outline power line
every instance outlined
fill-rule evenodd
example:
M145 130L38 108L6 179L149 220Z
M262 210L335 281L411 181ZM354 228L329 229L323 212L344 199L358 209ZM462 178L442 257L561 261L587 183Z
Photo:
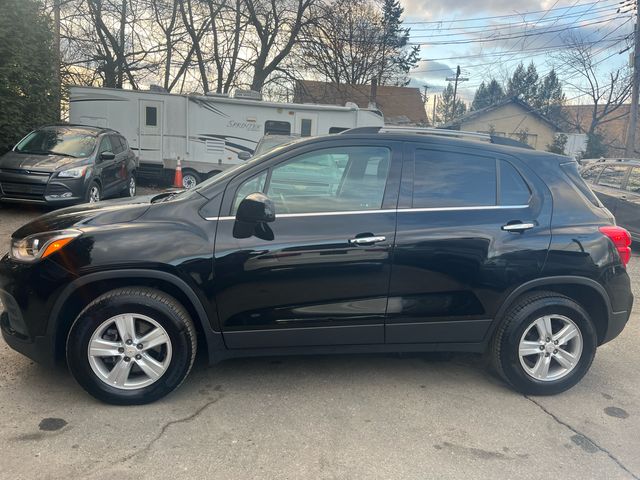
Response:
M543 10L525 12L494 16L478 17L463 19L453 19L434 21L405 21L402 23L408 25L423 24L432 24L455 23L470 22L484 20L497 19L515 17L522 17L528 15L543 13L550 11L547 9ZM602 1L593 1L581 4L580 5L581 7L598 4ZM566 10L570 10L574 6L562 6L551 11ZM614 3L621 5L628 4L630 0L622 0Z

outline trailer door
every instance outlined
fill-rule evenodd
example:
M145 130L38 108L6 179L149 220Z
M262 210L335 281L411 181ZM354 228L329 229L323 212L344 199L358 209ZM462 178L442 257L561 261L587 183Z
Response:
M139 129L139 150L138 155L141 160L153 163L163 163L163 101L140 100Z

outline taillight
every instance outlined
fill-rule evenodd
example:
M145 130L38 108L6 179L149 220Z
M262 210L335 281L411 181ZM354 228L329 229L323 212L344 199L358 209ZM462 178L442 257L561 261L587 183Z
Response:
M618 226L605 226L598 228L602 233L612 240L619 254L621 260L625 266L627 265L630 260L631 254L631 236L627 230Z

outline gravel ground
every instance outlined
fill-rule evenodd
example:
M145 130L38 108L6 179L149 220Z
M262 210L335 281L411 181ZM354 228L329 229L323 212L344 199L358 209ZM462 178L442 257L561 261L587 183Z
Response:
M64 369L38 365L12 351L0 339L0 403L4 406L0 421L0 478L25 479L189 479L217 477L227 479L288 479L311 478L344 479L420 479L501 478L538 479L542 477L623 479L640 477L640 354L636 343L640 330L637 313L620 337L600 349L590 372L580 384L568 392L554 397L526 397L515 393L483 368L481 358L473 355L376 355L232 360L210 368L200 363L180 390L151 406L117 407L102 405L84 393ZM0 205L0 253L7 250L10 233L43 211L30 208ZM636 298L640 298L640 257L634 256L629 267Z

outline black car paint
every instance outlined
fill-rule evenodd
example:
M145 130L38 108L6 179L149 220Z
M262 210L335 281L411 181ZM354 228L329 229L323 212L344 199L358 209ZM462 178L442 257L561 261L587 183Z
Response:
M105 289L131 284L150 284L169 291L187 306L205 339L212 363L227 357L272 354L301 353L450 350L483 351L509 303L528 289L578 287L587 289L591 300L601 306L599 343L613 339L628 320L632 299L628 276L610 240L596 230L598 226L612 224L608 212L582 200L563 177L558 163L568 159L544 153L447 139L394 134L326 137L307 140L248 163L232 174L160 203L141 198L137 203L107 202L102 206L82 206L51 213L23 227L13 235L17 238L36 232L71 227L83 230L83 235L43 261L24 265L5 256L0 263L0 293L8 311L0 318L4 338L14 348L42 362L61 355L66 332L81 307ZM241 181L291 157L319 147L386 144L392 151L392 164L381 211L314 216L279 216L270 226L275 240L239 239L233 237L232 198ZM518 169L532 188L530 205L511 208L412 211L412 149L417 143L428 148L455 148L508 160ZM515 220L536 222L536 228L523 233L504 232L500 226ZM385 235L384 243L355 247L348 240L362 234ZM10 326L9 314L28 330L22 335Z
M134 153L128 148L111 158L101 158L98 152L102 139L107 136L120 135L113 130L96 127L85 127L65 126L61 127L43 127L47 129L63 128L68 129L76 128L95 135L96 145L91 154L83 158L78 158L55 154L43 154L23 153L13 150L0 157L0 202L45 204L55 206L66 206L85 202L87 189L94 182L98 183L102 191L101 198L115 196L128 186L128 180L135 172L137 161ZM86 174L79 178L59 177L60 172L76 167L87 167ZM72 193L70 197L55 196L68 192Z

